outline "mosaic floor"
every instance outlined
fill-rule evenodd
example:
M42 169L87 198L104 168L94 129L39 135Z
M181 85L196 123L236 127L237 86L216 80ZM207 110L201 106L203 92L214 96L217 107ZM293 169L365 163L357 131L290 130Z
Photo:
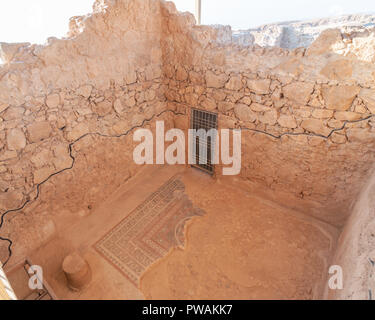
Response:
M204 211L194 206L188 197L185 193L185 187L179 177L175 176L168 181L149 197L100 240L96 243L95 248L98 252L125 275L132 283L138 287L140 278L142 274L152 263L166 255L171 248L184 245L184 226L186 222L194 216L202 216Z

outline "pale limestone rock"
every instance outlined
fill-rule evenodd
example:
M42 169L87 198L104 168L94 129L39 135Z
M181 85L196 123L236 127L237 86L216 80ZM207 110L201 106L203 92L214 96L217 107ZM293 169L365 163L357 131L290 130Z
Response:
M137 76L136 72L132 69L127 69L125 75L124 74L124 79L127 85L132 84L137 82Z
M233 103L229 102L219 102L218 107L218 109L219 111L224 113L229 111L233 109L235 105Z
M247 81L247 85L251 92L255 92L254 93L263 95L271 93L270 92L271 79L253 80L251 79Z
M322 108L323 106L323 104L318 97L315 96L310 99L312 100L310 100L308 105L312 107L318 108Z
M240 102L242 103L250 106L252 102L251 98L248 96L246 96L242 98Z
M161 102L162 101L157 101L155 104L155 112L156 114L160 114L161 112L165 110L166 106L165 103Z
M58 145L53 147L53 155L54 153L53 163L56 169L59 170L71 167L72 163L72 159L69 155L68 147L64 145Z
M147 82L148 81L154 80L160 77L161 77L162 73L160 66L156 65L150 65L146 68L145 73Z
M49 108L53 109L58 107L60 104L60 95L58 94L51 94L46 97L46 104Z
M256 112L265 112L270 110L270 107L263 105L262 105L258 103L252 103L250 106L251 110L255 111Z
M2 118L6 121L20 119L22 118L25 112L25 109L22 107L9 107L4 113L2 116Z
M1 113L6 110L9 106L9 104L5 103L0 103L0 113Z
M175 70L174 66L173 66L169 64L164 67L164 71L167 78L172 79L174 78L175 74Z
M323 31L317 39L311 44L306 53L306 55L318 55L326 53L332 51L333 46L338 43L342 42L342 35L340 30L338 29L328 29Z
M53 149L53 153L56 158L60 158L69 157L69 150L67 145L59 144L57 145L56 145L51 149Z
M219 101L224 101L227 96L227 94L221 90L216 90L212 93L212 96L216 101L221 102Z
M84 106L79 106L76 108L76 112L77 111L79 115L84 116L88 115L93 113L89 106L90 105L82 105Z
M301 82L295 82L290 84L283 87L283 92L285 97L289 99L289 100L301 105L305 105L309 102L310 98L311 95L314 89L314 85L313 83Z
M108 114L112 111L112 102L107 100L105 100L96 104L92 104L92 108L93 112L94 112L100 116L104 116Z
M114 103L114 107L115 111L119 114L122 114L124 112L124 108L120 99L116 99Z
M113 91L112 89L108 89L104 91L104 98L107 99L111 99L113 95Z
M325 140L323 138L315 136L312 136L308 137L308 144L311 146L315 147L321 145L325 143Z
M77 95L79 95L87 99L88 98L91 96L92 90L93 89L91 85L86 85L81 87L76 91Z
M372 114L375 114L375 90L373 89L368 89L362 88L359 93L359 98L361 98L364 102L369 110Z
M236 104L234 108L234 111L236 116L239 120L244 121L252 122L256 121L257 117L255 113L249 108L249 106L242 104Z
M331 136L331 140L335 143L338 144L343 144L347 142L347 139L345 135L337 133L338 132L334 132Z
M177 68L176 75L176 80L180 81L184 81L188 79L188 74L184 68L180 66Z
M278 102L278 101L282 100L282 89L280 87L276 87L273 92L271 96L271 98L274 102Z
M193 93L188 93L190 94L185 94L185 99L186 103L190 105L191 106L197 106L198 102L198 97L199 99L198 95L197 95Z
M137 92L135 95L136 102L140 103L145 102L145 95L144 91L140 91L142 92Z
M334 112L333 110L323 109L314 109L312 113L312 115L314 118L321 119L328 119L332 117Z
M375 141L375 132L372 132L362 128L351 128L347 130L347 135L349 142L355 142L366 143L370 143Z
M212 88L223 88L228 79L228 76L225 74L216 75L216 74L210 71L209 70L206 74L206 83L207 87Z
M145 100L147 101L151 101L155 99L156 98L156 94L155 90L151 89L150 89L146 91L145 94Z
M0 152L0 161L4 161L12 159L17 158L17 152L12 150L7 150Z
M136 114L132 117L131 122L131 126L133 127L142 125L142 124L144 121L144 116L140 114Z
M168 90L165 94L166 98L170 101L178 102L181 99L179 94L173 90Z
M274 109L269 110L271 111L264 112L264 114L263 115L259 115L259 121L265 124L272 125L276 124L278 118L278 114L276 110Z
M280 126L287 128L293 129L297 127L297 123L293 116L287 115L280 115L279 119L276 121L278 122Z
M49 151L49 150L46 149L36 154L31 157L31 161L36 168L41 168L48 165L50 160L51 160L51 155Z
M221 128L226 129L231 129L235 128L236 122L234 118L233 120L233 117L226 116L222 115L219 115L219 120Z
M354 100L359 93L360 89L356 86L323 86L322 93L326 106L328 109L344 111L350 108Z
M136 101L134 97L130 97L126 99L122 102L126 105L125 106L130 108L136 105Z
M189 80L190 80L192 84L198 84L198 85L203 83L203 76L199 73L194 71L190 71L189 74Z
M126 132L130 127L130 125L128 121L126 120L122 120L117 122L113 125L113 129L116 134L122 134Z
M242 91L233 92L233 97L232 95L233 101L233 102L237 102L244 97L245 93L241 90Z
M358 113L354 112L346 111L336 111L334 115L334 118L338 120L349 121L353 121L358 120L362 118L362 115Z
M290 76L298 77L304 70L304 66L300 59L296 58L292 56L287 60L283 61L280 65L278 65L275 69L278 73L287 74Z
M306 107L301 107L303 108L293 109L293 112L297 117L302 118L309 118L311 115L311 109Z
M94 102L97 103L101 102L105 100L105 97L104 96L100 96L100 97L94 99Z
M67 134L67 139L70 141L74 141L86 134L90 132L89 129L88 125L85 123L81 123L76 126L69 132Z
M3 149L4 145L5 147L6 141L6 134L4 130L2 131L0 131L0 150ZM0 126L3 121L1 120L0 120Z
M44 181L52 174L53 174L55 170L52 166L47 166L49 167L45 167L35 170L33 174L33 178L34 184L39 184Z
M195 86L194 87L194 92L199 95L201 95L205 92L206 88L202 86L198 85L197 85Z
M341 128L343 127L344 123L343 121L334 119L330 119L332 120L329 120L327 124L328 126L328 127L336 129Z
M313 133L320 135L327 136L330 134L331 130L325 126L323 122L317 119L306 119L308 120L303 120L301 124L301 127L307 131Z
M240 76L232 76L226 84L225 87L226 89L234 91L238 91L242 89L243 85L242 81Z
M27 127L28 136L28 140L33 143L34 142L36 142L49 138L52 132L52 129L50 123L46 121L41 121L43 122L37 122L33 123Z
M7 136L7 145L9 150L14 151L23 149L26 145L26 138L22 130L18 128L15 128L8 131Z
M9 43L1 42L0 45L0 57L5 63L9 63L14 57L19 50L20 48L29 46L31 44L29 43Z
M361 105L356 105L354 109L355 112L360 113L362 114L370 112L369 111L365 106L360 104Z
M216 109L217 105L215 100L210 98L205 98L201 103L201 105L205 110L212 111Z
M321 71L320 73L326 77L331 80L343 80L347 79L351 77L353 72L353 68L351 60L345 59L341 59L333 61L329 61L326 65Z
M145 119L151 119L155 114L155 109L154 105L153 105L146 107L143 111L143 112Z

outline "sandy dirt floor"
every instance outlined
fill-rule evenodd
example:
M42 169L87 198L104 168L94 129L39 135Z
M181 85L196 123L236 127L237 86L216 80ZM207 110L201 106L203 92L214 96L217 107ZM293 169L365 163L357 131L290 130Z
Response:
M248 184L233 177L215 179L200 171L182 166L163 167L148 166L121 187L97 209L68 228L61 231L45 246L30 254L28 260L43 267L45 279L59 299L258 299L308 299L320 297L322 293L322 285L327 273L327 264L337 237L337 230L331 226L257 196L255 190L250 193ZM169 217L168 222L161 223L157 230L142 228L140 235L126 242L129 232L118 227L127 225L126 220L140 212L152 212L143 209L169 180L177 178L182 182L184 205L179 207L199 213L192 218L176 221ZM92 270L92 282L80 292L70 291L67 287L66 279L61 267L64 257L74 251L78 251L88 262ZM118 229L122 238L118 252L114 249L115 258L104 254L98 250L98 242ZM168 194L169 199L156 214L175 210L180 198L172 199ZM177 225L185 231L180 239L176 238ZM125 255L131 251L130 257ZM143 225L144 219L138 224Z
M246 185L232 177L212 181L205 175L195 171L188 171L182 179L187 187L187 192L194 203L206 211L206 216L195 218L186 226L186 248L173 250L167 257L159 261L144 274L141 285L142 291L147 299L308 299L321 297L322 285L326 275L327 260L333 247L337 231L325 224L246 192Z

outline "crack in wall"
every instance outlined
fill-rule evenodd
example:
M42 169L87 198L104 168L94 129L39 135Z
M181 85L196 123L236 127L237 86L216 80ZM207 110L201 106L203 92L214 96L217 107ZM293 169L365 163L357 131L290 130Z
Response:
M78 142L84 138L88 136L95 135L102 137L109 138L118 138L126 136L131 133L134 129L141 128L148 122L152 121L155 117L157 118L164 114L164 113L171 112L175 115L184 115L183 113L177 112L173 110L164 110L158 114L154 114L151 118L144 119L141 124L132 127L125 132L121 134L115 135L109 135L103 134L99 132L90 132L83 135L72 142L68 145L69 155L72 160L71 166L58 171L50 175L44 180L36 185L36 195L33 200L29 198L30 194L35 191L35 189L26 196L27 198L25 202L18 208L8 210L1 215L0 222L0 230L4 224L4 219L7 214L17 212L22 210L30 203L34 202L39 198L40 192L40 187L54 176L69 170L73 169L76 159L73 153L72 147ZM3 268L8 263L12 255L12 249L13 241L9 238L1 237L0 235L0 240L8 242L8 257L3 264Z
M1 214L0 223L0 229L3 227L6 214L17 212L22 210L30 203L34 202L39 198L41 186L55 176L66 171L73 169L76 159L73 155L73 145L87 136L95 135L107 138L118 138L126 136L131 133L134 129L141 128L148 122L152 121L154 118L158 118L165 113L170 112L176 116L179 115L186 115L185 113L172 110L164 110L158 114L154 114L151 118L143 120L141 124L132 127L122 134L114 135L109 135L96 132L86 133L72 142L68 145L69 155L72 160L71 166L63 169L52 174L43 181L36 185L36 196L32 199L28 198L34 190L27 195L27 200L18 208L8 210ZM245 130L267 135L279 140L284 136L302 136L300 135L320 137L328 140L333 133L344 130L347 124L352 123L356 123L369 120L375 116L375 115L371 115L362 119L350 121L345 121L341 128L332 129L330 133L326 136L320 134L310 133L300 133L288 132L277 135L261 130L243 127L238 128L241 130ZM8 256L3 264L3 268L7 264L12 256L12 250L13 242L11 239L0 236L0 241L8 242ZM230 128L230 130L236 130L236 128Z
M289 132L283 133L279 135L275 135L261 130L243 127L240 127L241 130L252 131L258 133L266 134L267 135L272 137L276 139L280 139L284 136L297 136L304 135L308 136L319 137L325 139L329 139L332 135L333 133L341 131L345 129L346 125L352 123L356 123L369 120L370 119L374 117L375 115L371 115L367 117L362 119L361 119L349 121L349 120L344 121L343 125L339 128L332 129L330 133L327 136L319 134L313 133L305 133L307 132L301 133ZM235 129L230 129L233 130Z

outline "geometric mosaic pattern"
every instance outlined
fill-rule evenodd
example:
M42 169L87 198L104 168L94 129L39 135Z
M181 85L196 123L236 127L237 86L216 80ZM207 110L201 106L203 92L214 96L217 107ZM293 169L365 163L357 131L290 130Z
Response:
M105 258L126 276L134 285L138 287L140 278L143 272L153 263L167 254L171 248L184 245L184 226L186 222L194 216L199 216L205 214L201 209L194 207L192 203L184 192L185 186L178 177L173 177L150 196L101 239L95 245L95 249Z

